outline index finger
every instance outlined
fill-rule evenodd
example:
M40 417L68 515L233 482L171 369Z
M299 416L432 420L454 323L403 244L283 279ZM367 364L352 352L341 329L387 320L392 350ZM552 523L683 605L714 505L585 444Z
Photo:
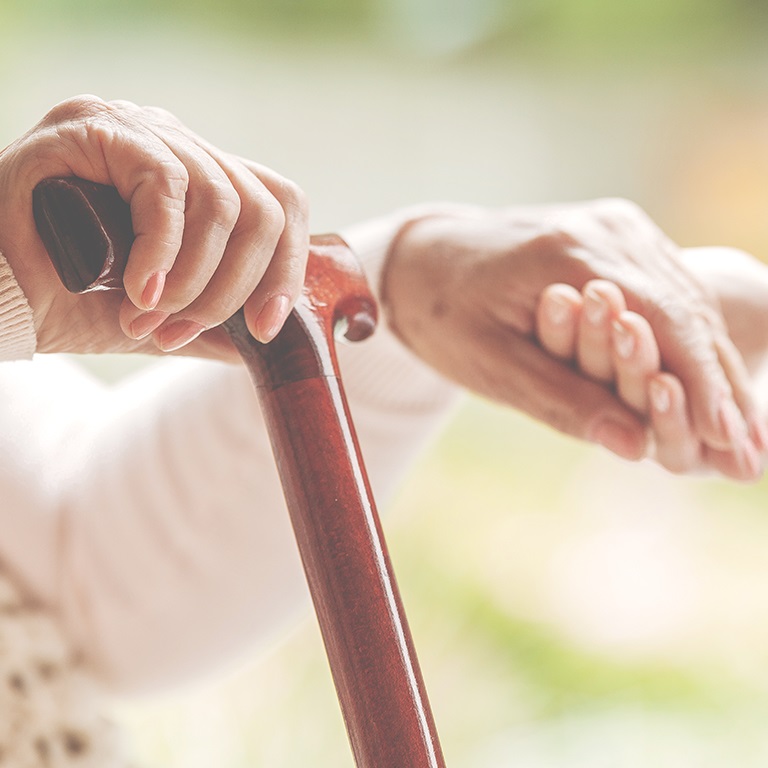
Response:
M45 157L45 163L38 161L36 166L49 175L74 175L91 181L114 186L131 208L135 238L128 260L124 280L125 289L131 301L139 308L149 308L165 273L172 267L181 244L188 179L187 169L166 144L148 130L142 123L143 112L135 105L125 102L106 102L94 96L79 96L65 101L53 108L39 124L36 157Z
M189 177L185 167L174 157L174 161L166 160L156 165L152 172L138 173L138 180L131 179L123 184L116 180L114 185L130 204L135 238L129 256L124 276L124 287L128 297L137 308L151 310L157 305L167 274L172 268L181 247L185 221L185 203Z
M165 143L136 121L105 104L103 108L69 130L81 151L80 162L72 162L73 174L112 185L130 206L135 239L130 252L124 276L124 288L130 300L140 309L152 309L156 303L152 283L160 279L171 269L181 246L189 175L187 168ZM100 156L103 164L100 170L93 160ZM98 153L92 152L95 145Z

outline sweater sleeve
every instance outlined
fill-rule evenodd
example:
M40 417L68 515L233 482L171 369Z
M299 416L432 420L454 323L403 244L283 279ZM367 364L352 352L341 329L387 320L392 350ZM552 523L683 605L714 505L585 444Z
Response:
M103 680L119 691L141 691L177 683L237 660L280 629L307 605L306 588L267 437L250 380L241 367L178 359L163 361L113 389L95 380L66 358L39 356L32 362L0 365L0 495L0 528L14 534L0 537L0 557L36 598L56 610L67 633ZM373 487L380 509L421 445L445 417L454 396L453 387L426 368L383 327L369 341L340 349L345 386ZM353 227L344 233L375 282L399 218Z
M32 311L14 276L10 266L1 253L0 255L0 362L5 361L31 358L36 346L36 339Z

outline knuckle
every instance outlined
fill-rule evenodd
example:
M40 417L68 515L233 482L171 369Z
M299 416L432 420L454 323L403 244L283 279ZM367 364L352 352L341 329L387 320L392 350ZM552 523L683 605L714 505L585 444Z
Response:
M113 140L124 130L127 123L126 115L138 109L133 103L126 101L116 101L106 102L96 97L78 97L80 101L76 108L74 119L82 123L86 137L91 143L102 144Z
M659 329L663 335L675 339L694 356L698 356L702 363L716 358L714 342L723 332L723 321L717 310L701 300L694 303L679 295L669 292L665 292L651 297L646 300L647 305L642 313L654 329Z
M137 178L136 190L140 190L142 210L146 213L151 208L151 219L163 222L162 232L168 227L176 232L180 242L181 235L185 220L186 196L189 183L189 175L184 165L174 159L163 158L146 167ZM176 242L174 247L178 250L179 242ZM171 246L170 242L165 244Z
M95 114L83 119L83 129L87 140L90 144L98 146L105 146L114 141L119 131L117 124L106 114Z
M695 315L687 305L680 297L666 291L664 292L656 292L645 298L646 307L643 312L653 327L662 328L673 334L688 335L699 330Z
M596 276L589 250L585 248L579 235L570 231L564 222L563 226L553 225L532 237L521 246L516 247L517 254L529 257L524 260L536 265L541 275L546 275L560 282L580 287Z
M156 166L153 178L159 187L160 194L171 203L171 207L178 208L183 212L185 199L189 184L189 173L187 169L182 163L169 160L163 160Z
M159 122L166 123L176 126L180 125L180 122L173 113L161 107L152 105L144 107L143 111L149 115L157 119Z
M140 107L133 102L123 99L117 99L105 103L105 107L109 110L114 113L132 112L133 113L141 111Z
M579 244L578 240L563 227L553 226L545 231L537 234L528 240L525 245L526 249L544 258L549 257L558 256L565 252L576 248Z
M297 184L290 180L285 179L281 181L280 190L280 200L284 209L295 218L307 218L309 214L309 198L302 188Z
M620 197L600 198L594 202L592 212L597 224L611 234L625 236L630 232L643 232L645 237L652 236L654 241L658 240L658 246L669 247L666 238L656 224L641 206L629 199Z
M69 98L57 104L49 110L43 119L44 124L56 124L90 117L104 112L107 108L107 103L98 97L90 94L84 94Z
M231 231L238 219L241 211L241 200L233 188L229 185L222 183L213 183L206 191L204 209L212 223L224 229Z
M261 238L273 245L277 243L285 228L286 224L286 214L283 208L275 201L269 201L261 200L261 206L260 217L258 223L258 228Z

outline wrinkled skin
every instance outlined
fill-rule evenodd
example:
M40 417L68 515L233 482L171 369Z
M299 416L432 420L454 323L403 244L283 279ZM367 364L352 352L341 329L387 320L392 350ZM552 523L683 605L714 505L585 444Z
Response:
M176 349L223 321L244 304L250 330L263 341L274 335L300 293L307 258L308 207L301 189L265 167L219 151L188 130L169 113L121 101L107 102L88 95L67 100L52 109L35 127L0 153L0 247L33 308L39 352L149 352ZM130 206L136 237L125 272L125 295L103 292L73 297L62 288L36 234L32 217L31 192L42 178L72 175L114 186ZM235 354L224 333L218 331L205 334L185 351L230 359Z
M637 206L626 201L609 199L574 205L496 210L469 208L460 213L420 217L404 227L391 252L383 281L384 303L389 321L404 342L428 363L471 391L519 409L567 434L601 443L624 458L642 458L648 449L645 418L626 405L605 384L583 375L576 367L543 351L534 334L537 302L543 289L552 282L568 283L579 290L589 281L601 277L619 286L630 309L646 317L658 342L663 368L678 376L688 395L693 427L705 445L717 450L731 450L736 438L722 416L736 409L751 434L759 418L747 369L727 330L717 297L684 263L682 250L667 238Z

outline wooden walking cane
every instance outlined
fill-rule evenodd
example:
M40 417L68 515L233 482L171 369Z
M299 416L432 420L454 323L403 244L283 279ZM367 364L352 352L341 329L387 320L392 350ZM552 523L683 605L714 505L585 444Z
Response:
M312 238L304 293L279 335L267 346L256 341L247 330L241 310L223 324L245 362L257 388L355 760L358 768L444 768L443 756L338 371L333 335L335 330L354 342L373 333L377 308L354 257L341 239L334 235ZM129 210L114 189L72 178L45 180L34 191L34 214L40 235L65 286L72 292L122 288L122 273L133 238Z

